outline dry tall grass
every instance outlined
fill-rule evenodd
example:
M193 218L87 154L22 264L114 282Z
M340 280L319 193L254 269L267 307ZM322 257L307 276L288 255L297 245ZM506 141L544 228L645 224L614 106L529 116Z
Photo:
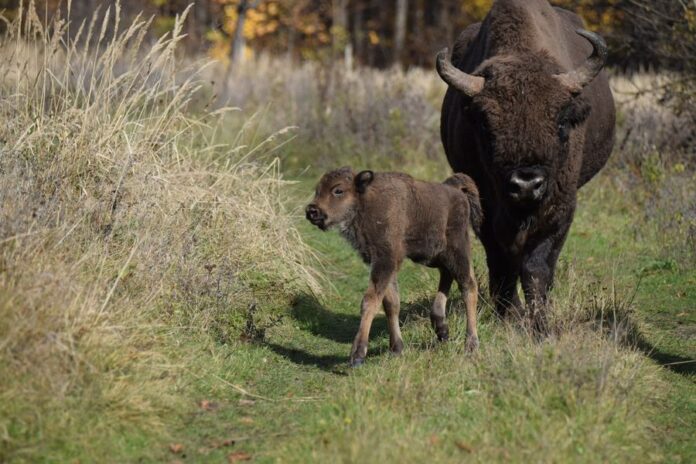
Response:
M338 63L333 67L314 62L295 63L287 59L262 56L232 70L225 83L214 78L221 73L211 70L209 81L215 81L219 100L253 113L260 108L266 108L261 124L266 131L288 124L297 125L299 138L307 142L290 162L297 165L310 160L314 166L324 166L349 158L358 163L390 169L395 162L401 163L414 161L414 165L441 159L441 146L439 138L439 105L444 94L444 84L432 70L416 68L405 71L399 69L379 70L366 68L348 69Z
M224 337L228 319L241 318L248 302L289 286L318 289L311 270L305 263L306 252L279 191L283 184L276 161L264 156L274 145L272 137L250 146L217 144L221 121L228 110L191 112L189 107L200 86L197 70L178 69L175 51L184 17L178 18L173 32L148 48L142 43L150 21L139 18L125 28L119 24L119 3L68 34L69 24L59 19L44 28L30 3L27 16L9 24L9 33L0 39L0 383L0 460L43 455L42 449L93 447L104 452L116 444L115 434L162 427L159 414L176 406L176 376L188 355L177 352L177 326L194 331L213 331ZM107 40L104 33L109 23L117 33Z
M618 113L617 147L610 163L617 173L614 179L622 193L629 194L635 203L640 204L645 214L645 222L652 226L655 240L662 247L665 258L685 267L696 265L696 196L693 191L696 180L696 129L689 113L678 115L659 98L663 92L677 76L644 73L631 76L616 76L612 78L612 88L617 101Z

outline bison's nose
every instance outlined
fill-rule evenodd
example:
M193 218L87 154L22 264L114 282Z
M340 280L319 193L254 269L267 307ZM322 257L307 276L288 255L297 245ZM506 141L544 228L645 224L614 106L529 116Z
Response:
M540 200L546 191L547 185L547 179L544 170L537 168L523 168L514 171L511 175L509 181L509 192L511 197L517 201L535 201Z

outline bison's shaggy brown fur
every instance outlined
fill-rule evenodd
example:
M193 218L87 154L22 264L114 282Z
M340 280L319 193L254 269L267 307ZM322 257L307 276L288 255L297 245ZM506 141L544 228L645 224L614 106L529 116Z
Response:
M398 318L400 301L397 283L397 274L403 261L407 257L416 262L440 270L440 282L431 313L433 327L440 341L448 339L448 327L445 321L445 308L447 296L454 279L459 284L467 305L467 347L474 350L478 345L476 326L477 287L470 257L469 222L478 231L482 220L477 188L471 179L463 174L457 174L441 184L421 182L401 173L376 173L365 171L355 174L351 168L342 168L325 174L318 184L314 200L306 209L307 219L323 230L336 227L371 267L369 286L362 302L360 328L353 345L350 357L352 366L362 364L366 355L371 324L381 303L387 316L391 351L399 354L403 347Z
M497 0L484 21L466 28L455 44L451 63L443 52L438 57L437 68L442 78L450 85L442 106L441 136L448 159L454 170L470 174L481 191L485 217L480 237L486 250L491 292L499 314L521 306L516 286L519 278L536 327L543 330L546 296L552 284L557 260L573 219L577 191L606 164L614 143L615 108L606 73L601 71L607 52L602 38L581 29L583 20L571 12L553 7L545 0Z

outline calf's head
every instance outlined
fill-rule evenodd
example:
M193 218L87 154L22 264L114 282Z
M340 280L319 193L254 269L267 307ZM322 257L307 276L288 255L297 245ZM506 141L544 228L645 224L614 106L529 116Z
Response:
M325 231L333 226L349 223L354 217L359 196L364 193L368 185L372 182L374 175L372 171L365 171L355 174L351 168L346 167L324 174L316 187L314 199L305 209L307 219L314 225Z
M497 56L482 63L474 74L467 74L455 67L447 58L446 50L439 53L437 60L437 70L443 80L462 94L471 115L470 124L482 157L482 163L500 195L510 204L529 207L538 205L550 189L560 170L565 169L572 149L571 145L573 130L581 125L588 117L591 109L581 92L600 72L606 60L607 50L604 40L595 34L579 29L578 33L591 43L594 51L584 64L569 72L561 72L559 65L545 52L522 50L518 54Z

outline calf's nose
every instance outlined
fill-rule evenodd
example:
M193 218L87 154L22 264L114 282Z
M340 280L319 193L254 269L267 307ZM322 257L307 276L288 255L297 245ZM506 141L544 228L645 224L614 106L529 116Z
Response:
M512 198L516 200L538 200L542 197L546 190L547 184L547 179L543 170L536 168L523 168L517 170L512 173L509 179L509 191Z
M311 220L315 220L320 217L321 213L319 209L313 204L311 204L306 207L306 218L311 221Z

